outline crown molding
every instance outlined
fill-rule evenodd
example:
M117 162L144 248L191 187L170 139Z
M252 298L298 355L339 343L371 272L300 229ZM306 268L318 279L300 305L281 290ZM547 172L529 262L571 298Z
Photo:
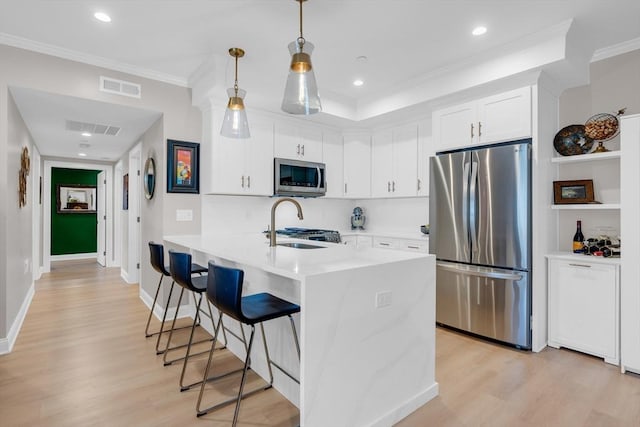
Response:
M592 57L591 62L595 62L619 55L635 50L640 49L640 38L636 38L615 45L599 49L595 51Z
M78 62L117 71L182 87L188 87L188 80L185 78L167 74L108 59L103 57L88 54L44 43L38 42L28 39L0 32L0 44L6 45Z

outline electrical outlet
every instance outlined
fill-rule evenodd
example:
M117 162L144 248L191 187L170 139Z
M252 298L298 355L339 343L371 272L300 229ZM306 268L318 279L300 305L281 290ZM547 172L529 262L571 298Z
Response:
M388 306L390 306L392 302L392 292L390 291L384 291L376 293L375 306L376 308L380 308Z
M191 210L181 209L177 209L176 212L176 221L192 221L193 219L193 211Z

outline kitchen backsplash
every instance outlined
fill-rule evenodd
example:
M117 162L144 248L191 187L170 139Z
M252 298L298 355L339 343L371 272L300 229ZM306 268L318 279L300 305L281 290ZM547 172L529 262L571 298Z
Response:
M290 203L280 204L277 209L276 228L282 228L286 226L349 230L352 211L357 206L363 208L366 219L366 230L407 233L419 232L419 225L428 223L428 198L352 200L313 198L296 198L303 208L304 220L298 220L296 208ZM271 208L276 199L268 197L227 196L221 195L202 195L202 234L209 234L223 232L259 232L265 230L270 221Z
M270 222L271 207L278 198L263 197L210 195L202 195L202 234L207 234L221 232L260 232L265 230ZM297 211L294 205L286 202L279 205L276 214L276 228L293 227L325 228L330 229L344 229L350 227L350 217L354 201L335 199L295 198L303 208L304 220L300 221L297 217Z
M408 233L420 233L420 225L428 223L428 209L429 198L397 198L395 199L372 199L356 201L363 210L366 217L365 229L372 231L378 231ZM357 206L354 202L353 207Z

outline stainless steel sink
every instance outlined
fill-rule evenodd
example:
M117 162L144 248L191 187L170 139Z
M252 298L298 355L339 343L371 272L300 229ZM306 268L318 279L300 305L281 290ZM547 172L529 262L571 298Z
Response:
M313 249L326 248L323 246L321 246L304 243L296 242L285 242L283 243L277 243L278 246L282 246L300 249Z

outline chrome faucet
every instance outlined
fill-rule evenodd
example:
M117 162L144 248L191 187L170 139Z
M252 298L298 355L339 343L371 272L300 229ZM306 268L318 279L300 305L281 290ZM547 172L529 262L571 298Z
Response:
M277 206L281 203L287 201L292 203L296 206L297 210L297 215L300 220L303 220L303 215L301 205L295 200L291 198L285 197L286 198L281 198L276 201L273 205L271 211L270 237L270 247L276 246L276 239L275 218L275 214Z

